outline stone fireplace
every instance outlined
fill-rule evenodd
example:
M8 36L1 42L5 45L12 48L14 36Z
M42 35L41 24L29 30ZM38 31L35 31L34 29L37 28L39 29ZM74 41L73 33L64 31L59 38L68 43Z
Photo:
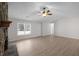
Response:
M6 2L0 2L0 55L4 55L5 52L8 48L8 28L11 22L11 21L8 20L8 3Z

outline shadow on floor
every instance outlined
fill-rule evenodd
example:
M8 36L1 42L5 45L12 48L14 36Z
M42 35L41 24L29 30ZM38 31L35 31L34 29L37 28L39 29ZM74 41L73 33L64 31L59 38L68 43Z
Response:
M13 46L9 46L7 51L6 51L4 56L18 56L17 48L16 45L11 45Z

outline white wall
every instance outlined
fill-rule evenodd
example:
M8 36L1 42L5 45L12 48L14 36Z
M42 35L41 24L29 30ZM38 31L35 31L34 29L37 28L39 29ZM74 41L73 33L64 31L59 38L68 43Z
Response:
M9 28L8 31L9 41L13 41L26 38L39 36L41 35L41 23L37 22L33 22L20 20L14 19L9 19L13 22L12 23ZM32 32L31 30L31 35L26 35L18 36L17 33L17 23L20 23L18 22L23 23L31 23L32 27L31 26Z
M42 22L42 34L43 36L47 35L51 35L51 26L50 24L52 23L49 22ZM55 31L54 30L54 28L53 26L52 29L53 27L52 31ZM55 33L53 32L52 32L52 34Z
M60 36L68 37L71 38L75 38L79 39L79 18L77 17L72 17L68 18L60 19L59 20L55 22L55 35Z
M12 20L12 24L10 26L8 30L9 41L13 41L26 38L35 37L43 35L43 36L48 35L52 34L51 33L50 28L50 24L49 26L50 22L41 22L43 23L38 22L34 22L26 21L28 22L21 20L11 19L9 20ZM79 18L78 17L74 18L75 17L71 18L73 17L69 18L60 19L54 22L56 23L54 24L55 26L55 30L54 28L55 33L54 34L58 36L68 37L71 38L75 38L79 39ZM27 35L19 36L17 34L17 24L18 22L29 23L33 24L32 25L32 30L31 35Z
M43 36L47 35L51 35L51 28L50 24L52 23L48 22L41 22L43 23L39 22L34 22L30 21L32 22L23 20L13 19L9 19L13 22L12 23L9 28L8 31L9 41L14 41L22 39L34 37L40 36L44 35ZM17 23L31 23L32 27L31 25L31 30L32 30L30 35L22 35L18 36L17 33ZM54 28L53 29L54 31Z

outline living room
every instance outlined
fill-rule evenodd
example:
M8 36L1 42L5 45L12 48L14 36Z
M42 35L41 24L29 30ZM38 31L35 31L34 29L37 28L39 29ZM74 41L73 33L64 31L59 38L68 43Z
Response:
M78 51L79 49L78 45L79 47L79 29L78 24L79 26L79 2L10 2L6 3L8 4L2 3L6 6L7 5L8 9L5 10L9 10L8 11L7 15L8 15L8 20L6 20L7 16L5 17L3 17L0 19L1 23L0 30L0 34L4 36L0 36L2 37L1 40L3 37L3 41L4 41L5 35L1 33L7 33L6 36L8 36L6 46L7 44L6 49L8 50L4 51L2 49L1 53L2 51L1 55L6 55L11 56L9 55L16 56L14 55L19 56L77 56L79 55ZM10 25L9 25L8 29L3 27L7 27L6 26L6 25L4 26L2 23L7 24L8 23L4 20L9 21ZM0 12L2 12L1 10ZM3 15L2 13L1 15ZM5 13L4 15L6 15ZM4 28L4 32L3 30ZM4 6L3 7L4 9ZM4 10L3 11L4 13ZM3 21L5 22L2 22Z

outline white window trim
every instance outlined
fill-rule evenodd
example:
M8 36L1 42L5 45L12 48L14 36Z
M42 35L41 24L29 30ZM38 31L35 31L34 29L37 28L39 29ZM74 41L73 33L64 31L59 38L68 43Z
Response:
M31 24L29 23L17 23L17 34L18 36L23 35L30 35L31 33ZM24 34L21 34L19 30L18 31L19 25L19 24L23 24L24 26ZM30 31L26 31L26 25L29 24L30 24ZM19 32L19 33L18 34L18 32Z

